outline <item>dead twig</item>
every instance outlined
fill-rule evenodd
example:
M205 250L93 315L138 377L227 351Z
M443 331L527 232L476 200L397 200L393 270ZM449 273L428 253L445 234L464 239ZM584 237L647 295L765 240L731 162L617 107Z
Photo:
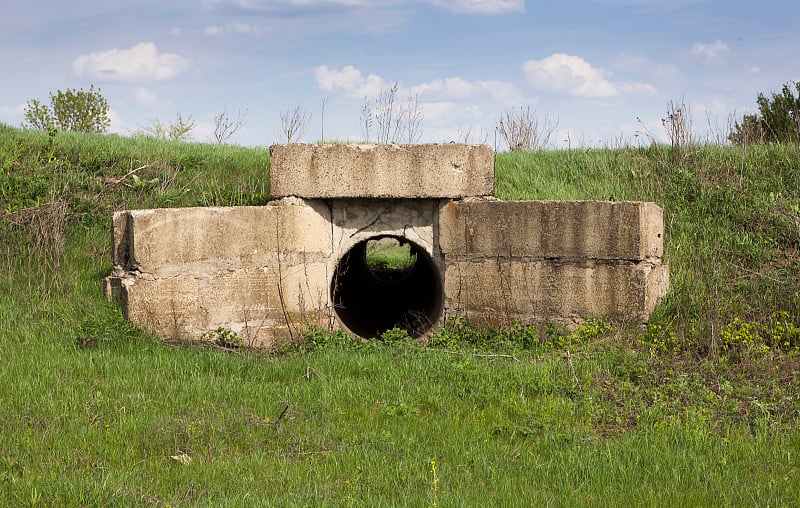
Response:
M274 423L275 427L278 427L282 419L286 413L289 407L287 403L280 414Z
M517 362L521 362L518 358L512 354L501 354L497 353L487 354L469 353L461 351L457 351L441 349L429 348L424 348L425 350L432 351L440 352L448 354L452 354L469 355L476 357L483 358L495 358L510 359Z
M566 352L566 356L569 368L569 370L573 378L573 380L575 384L579 389L582 393L582 388L578 379L575 373L575 372L571 358L571 355L569 350L567 348Z

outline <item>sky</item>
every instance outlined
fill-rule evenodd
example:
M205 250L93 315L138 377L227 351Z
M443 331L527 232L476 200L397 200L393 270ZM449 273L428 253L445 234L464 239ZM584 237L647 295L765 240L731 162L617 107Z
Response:
M178 113L197 122L191 139L210 143L217 115L242 113L245 124L229 141L246 146L266 146L287 140L281 133L281 115L298 107L308 115L308 130L300 141L375 139L375 124L365 137L361 114L365 103L372 106L395 83L397 105L416 99L421 113L419 142L487 142L499 151L506 148L495 132L500 115L531 109L541 123L554 125L550 147L635 145L668 139L662 122L671 104L686 106L697 139L714 140L725 133L730 119L755 111L757 93L779 91L784 83L800 80L800 2L796 0L376 0L107 0L32 0L23 2L2 0L0 14L0 122L15 126L23 125L25 104L32 99L47 101L55 90L100 88L110 107L110 132L128 135L155 121L172 122Z

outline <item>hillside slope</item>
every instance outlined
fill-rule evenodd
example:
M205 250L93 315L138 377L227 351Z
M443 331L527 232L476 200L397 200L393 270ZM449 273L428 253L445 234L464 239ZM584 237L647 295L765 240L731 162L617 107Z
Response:
M665 261L671 267L671 288L646 330L592 320L574 333L555 327L482 331L451 322L424 346L407 340L399 330L366 344L341 334L309 329L301 343L270 354L236 350L236 342L222 335L202 348L167 344L131 326L102 295L100 280L110 272L110 223L112 211L125 208L264 204L268 199L268 150L65 133L49 134L0 126L0 439L0 505L311 505L513 505L536 504L682 505L793 504L800 498L800 399L800 146L689 147L679 152L663 147L497 154L495 194L502 199L607 199L656 201L665 211Z

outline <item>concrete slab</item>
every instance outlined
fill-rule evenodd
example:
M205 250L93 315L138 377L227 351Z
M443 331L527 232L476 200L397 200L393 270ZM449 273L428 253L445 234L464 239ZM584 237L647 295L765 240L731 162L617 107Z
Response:
M310 325L329 326L332 318L328 301L329 269L333 265L330 209L322 202L309 203L297 198L290 198L258 207L161 209L128 211L115 214L113 233L115 272L103 282L106 293L119 301L127 318L151 332L167 338L189 338L222 327L234 331L250 345L268 346L277 336L289 336L289 328L296 330Z
M270 147L270 191L274 197L295 196L311 198L455 198L492 195L494 180L494 161L492 149L487 145L441 144L408 145L306 144L283 144Z
M589 317L602 317L621 322L647 322L658 299L665 293L668 276L667 267L644 262L636 264L622 263L601 264L589 261L581 263L565 263L543 260L499 257L467 260L447 260L445 276L445 305L447 314L467 317L478 327L508 326L514 323L578 323Z
M449 201L442 206L440 218L442 252L446 255L525 256L536 258L630 260L635 261L661 257L663 253L663 212L655 203L633 202L585 201L507 201L474 199L461 201Z
M499 326L499 321L518 322L578 321L587 317L603 317L624 321L645 322L668 287L668 270L660 264L663 248L663 211L654 203L590 201L523 201L511 202L488 199L443 202L440 212L440 242L445 268L445 305L447 309L469 316L475 321L490 326Z
M114 264L145 272L173 271L174 267L193 262L198 268L211 264L206 269L233 269L245 266L257 266L261 260L275 255L279 248L285 252L314 252L328 254L330 250L330 209L323 203L310 203L294 197L284 200L276 200L263 207L219 207L137 210L117 212L114 217L113 236Z

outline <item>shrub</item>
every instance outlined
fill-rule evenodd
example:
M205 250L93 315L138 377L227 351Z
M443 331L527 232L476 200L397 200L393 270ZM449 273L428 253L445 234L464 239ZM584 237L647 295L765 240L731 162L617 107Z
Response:
M50 106L43 104L36 98L28 101L25 111L25 119L30 127L40 130L46 130L55 127L65 130L80 132L105 132L110 124L110 120L108 116L108 104L106 100L100 93L100 89L95 90L92 84L89 91L69 89L64 92L58 90L55 94L50 93Z
M501 116L497 124L497 129L510 151L518 151L536 152L547 146L552 135L558 127L558 120L552 120L546 115L540 119L536 112L529 106L518 110L514 108L506 110Z
M784 84L780 94L772 93L770 97L760 93L757 100L759 111L758 115L745 115L740 123L736 122L729 138L734 145L742 145L768 142L781 143L800 143L800 82ZM798 91L796 97L794 90Z
M136 135L150 137L157 139L167 139L175 141L188 141L191 137L191 131L196 127L196 123L191 114L185 118L178 111L175 122L165 122L155 119L150 120L148 124L140 126L138 130L133 133Z

